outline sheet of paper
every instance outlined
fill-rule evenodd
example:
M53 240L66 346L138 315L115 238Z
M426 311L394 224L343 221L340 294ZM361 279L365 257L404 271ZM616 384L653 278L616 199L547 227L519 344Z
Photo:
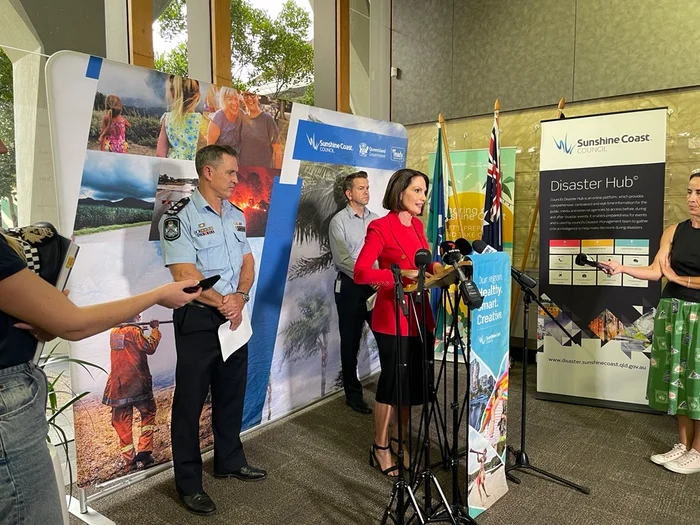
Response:
M249 341L252 334L252 328L247 305L243 307L242 318L242 322L236 330L230 330L230 322L226 322L219 327L218 333L223 359L225 362L233 353L239 349Z
M366 300L366 307L368 311L370 311L374 308L377 296L376 292Z

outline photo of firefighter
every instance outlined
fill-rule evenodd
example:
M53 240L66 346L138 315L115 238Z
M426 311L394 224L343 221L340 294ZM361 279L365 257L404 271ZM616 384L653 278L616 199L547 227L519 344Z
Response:
M111 407L112 424L118 436L124 472L137 469L141 465L144 469L153 463L153 438L156 416L156 405L153 393L152 378L148 363L148 356L155 353L162 337L158 320L142 323L140 314L127 322L112 329L110 335L110 373L106 383L102 403ZM133 413L135 408L139 412L141 421L137 452L133 439Z

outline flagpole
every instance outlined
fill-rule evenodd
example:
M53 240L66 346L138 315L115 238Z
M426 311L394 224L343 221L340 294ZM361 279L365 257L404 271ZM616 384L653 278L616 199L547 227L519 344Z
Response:
M459 237L465 238L465 230L462 221L462 215L458 200L458 195L457 188L454 176L446 130L444 116L440 113L439 116L439 124L444 150L444 154L446 157L451 186L457 214L458 225L460 233ZM449 228L445 233L445 239L448 239ZM448 195L448 199L447 206L449 206L449 192Z
M525 249L520 267L522 273L525 269L529 255L535 227L539 213L539 185L538 189L533 213L532 217ZM516 306L519 299L520 288L516 287L515 289L515 293L512 298L511 307L511 330L513 325ZM562 97L558 103L557 114L557 118L561 118L566 103L564 98Z

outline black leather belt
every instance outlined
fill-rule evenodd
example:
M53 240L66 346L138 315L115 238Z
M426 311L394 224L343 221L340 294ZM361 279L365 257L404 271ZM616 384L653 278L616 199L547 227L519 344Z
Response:
M188 303L188 306L194 306L199 308L215 310L219 311L215 307L204 304L195 300Z

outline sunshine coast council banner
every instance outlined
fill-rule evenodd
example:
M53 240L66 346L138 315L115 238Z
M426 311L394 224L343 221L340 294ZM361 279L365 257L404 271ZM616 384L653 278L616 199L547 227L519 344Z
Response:
M655 309L660 297L661 283L638 280L626 275L610 276L592 267L576 265L576 255L583 254L593 261L615 261L628 266L648 266L658 251L663 228L663 214L667 113L666 108L644 110L547 121L542 121L540 168L540 293L542 301L552 315L567 331L569 336L540 308L538 320L538 343L542 352L538 354L537 379L538 397L604 406L618 406L641 410L646 403L646 387Z
M245 212L247 238L254 256L256 279L248 306L252 326L243 427L247 429L280 418L341 388L338 323L333 290L335 275L328 240L328 221L344 204L342 179L358 169L368 172L371 188L370 210L382 215L381 199L392 171L404 167L408 133L403 126L291 103L267 96L245 97L234 89L64 50L50 57L46 66L49 119L59 202L59 233L74 239L82 247L70 279L71 299L80 306L109 301L144 292L173 279L163 264L157 225L164 211L192 193L199 183L194 164L196 150L213 141L239 148L239 182L229 200ZM86 487L142 473L144 469L171 461L170 413L175 382L176 355L171 311L156 305L123 326L70 345L71 356L102 368L71 367L72 391L87 394L74 405L75 436L79 487ZM379 368L376 344L367 327L359 357L359 373L363 378ZM115 399L115 385L127 376L129 385L143 385L142 399ZM207 399L200 422L200 447L212 445L211 404ZM142 351L146 358L133 370L118 354L128 344ZM152 450L153 463L129 464L129 458L140 451L140 441ZM250 119L264 118L267 136L252 133ZM233 133L221 131L233 122Z

